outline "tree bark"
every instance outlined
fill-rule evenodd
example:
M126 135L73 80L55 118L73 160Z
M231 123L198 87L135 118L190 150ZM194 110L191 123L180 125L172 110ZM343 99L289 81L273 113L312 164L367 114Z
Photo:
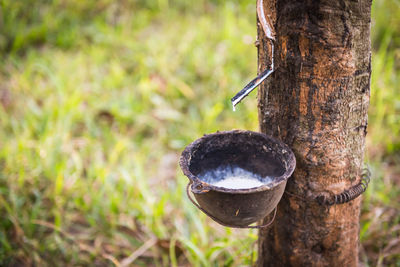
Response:
M315 200L318 196L338 194L359 182L362 168L367 122L367 113L370 91L371 56L370 47L370 18L371 0L352 1L348 0L333 1L327 0L316 1L264 0L264 7L275 27L276 37L274 54L276 70L267 81L263 83L259 90L259 123L262 132L279 138L291 147L296 156L297 166L293 176L289 179L284 196L279 204L275 222L270 229L259 231L259 251L258 266L357 266L358 258L360 198L344 204L330 206L318 204ZM259 24L258 28L259 50L259 71L264 70L270 63L270 44Z

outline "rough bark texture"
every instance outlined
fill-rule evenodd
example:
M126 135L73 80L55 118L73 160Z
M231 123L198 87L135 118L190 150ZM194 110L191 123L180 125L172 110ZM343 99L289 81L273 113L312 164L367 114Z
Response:
M289 179L286 189L290 194L284 194L279 206L274 225L269 229L260 231L258 266L358 266L358 249L360 198L344 204L327 207L318 204L312 200L322 194L338 194L359 182L362 168L367 122L367 110L369 102L371 65L370 46L370 0L351 1L347 0L336 1L324 0L320 1L264 0L266 13L270 13L276 30L275 54L276 71L259 89L259 118L261 131L265 133L279 138L291 147L296 156L297 166L293 176ZM259 24L258 30L259 42L259 71L264 70L269 62L270 47Z

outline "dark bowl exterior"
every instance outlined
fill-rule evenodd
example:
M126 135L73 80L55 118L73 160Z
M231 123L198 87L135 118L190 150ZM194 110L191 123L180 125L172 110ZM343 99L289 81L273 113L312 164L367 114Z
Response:
M201 207L221 222L227 225L239 227L247 226L262 219L272 212L279 202L283 194L287 182L283 182L277 186L265 191L242 194L233 194L211 190L205 193L193 194Z

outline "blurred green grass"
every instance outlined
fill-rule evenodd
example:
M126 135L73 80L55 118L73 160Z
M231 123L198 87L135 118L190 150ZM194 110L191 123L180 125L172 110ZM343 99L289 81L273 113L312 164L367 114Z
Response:
M228 99L255 75L257 67L255 40L255 1L198 1L194 3L182 0L134 1L25 0L21 1L1 0L0 5L0 101L0 265L79 266L91 265L110 266L129 261L129 255L148 245L148 249L135 260L135 265L174 266L248 266L255 260L257 232L250 230L234 230L220 227L204 216L190 204L184 192L187 180L176 166L179 154L185 145L205 133L236 128L257 130L257 105L254 93L233 112ZM399 229L400 139L400 97L398 84L400 67L400 5L397 0L374 2L372 35L373 45L373 66L367 160L373 171L373 179L363 202L361 229L361 259L366 265L399 264Z

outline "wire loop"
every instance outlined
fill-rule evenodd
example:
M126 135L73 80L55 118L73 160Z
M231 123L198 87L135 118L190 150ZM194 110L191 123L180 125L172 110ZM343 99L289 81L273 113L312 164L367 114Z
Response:
M319 196L315 199L319 204L324 205L329 205L329 206L337 204L343 204L352 201L366 191L367 188L370 181L371 173L369 169L368 168L364 168L362 173L360 182L356 185L355 185L348 189L343 191L343 192L329 197L323 196Z
M338 194L333 194L330 196L323 195L319 195L314 198L305 198L292 193L287 191L285 193L293 197L295 197L303 201L316 201L318 204L330 206L338 204L343 204L352 201L366 191L370 182L371 174L370 170L368 168L364 168L361 175L361 179L359 183L349 188Z

